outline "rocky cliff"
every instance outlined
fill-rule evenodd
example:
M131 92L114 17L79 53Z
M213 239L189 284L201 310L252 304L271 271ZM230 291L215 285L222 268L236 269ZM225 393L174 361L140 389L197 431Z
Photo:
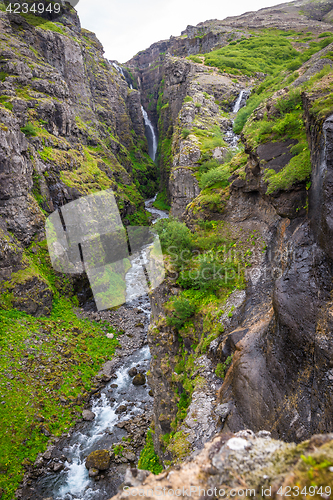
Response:
M155 447L165 464L202 447L217 431L234 432L249 428L256 432L268 429L275 438L293 441L309 438L314 432L331 432L331 341L330 316L331 299L330 198L330 164L332 44L330 18L332 3L295 2L221 21L210 21L188 29L180 36L154 45L127 63L134 67L153 120L158 128L160 181L171 206L171 215L185 222L190 231L188 243L172 235L173 219L157 228L165 244L169 274L163 286L152 295L153 320L149 340L153 356L150 381L155 397ZM280 46L285 46L284 64L275 70L253 60L250 68L242 58L247 47L261 52L261 41L274 51L274 41L263 41L269 32L280 38ZM219 267L222 253L224 283L208 285L208 280L192 276L204 271L214 281L216 277L202 261ZM242 90L251 97L234 122L237 98ZM242 136L237 150L232 128ZM180 223L176 230L187 232Z
M159 190L158 202L171 207L169 219L155 224L165 256L166 280L151 296L152 318L148 336L152 358L148 380L154 396L153 421L144 453L146 467L174 466L173 476L166 474L155 480L177 486L182 480L213 487L225 481L230 488L238 486L238 476L251 487L288 486L295 477L305 486L310 473L326 481L331 461L331 437L313 437L332 431L331 398L333 377L331 311L332 307L331 190L333 105L331 96L333 59L332 2L309 2L302 0L220 21L214 20L187 27L181 36L157 43L137 55L121 69L103 57L103 49L94 34L82 29L73 9L55 22L38 23L33 16L6 15L1 8L0 133L0 314L6 355L2 391L5 425L15 413L10 429L4 430L3 446L10 460L0 464L0 487L6 485L6 496L13 493L18 483L25 457L37 457L51 433L60 435L79 413L82 390L96 374L104 360L113 354L116 343L106 345L106 325L87 324L75 316L72 307L92 296L85 275L69 278L51 270L44 233L45 218L59 207L84 195L112 187L125 225L148 224L143 201ZM141 104L146 108L158 136L157 167L149 157ZM224 472L239 459L241 465L231 477ZM133 486L141 484L139 479L128 473L126 482ZM14 378L24 395L13 398ZM26 424L21 422L21 405L28 406ZM72 370L62 386L61 373L66 367ZM249 453L254 459L253 468L245 468ZM258 471L264 462L266 470L264 481ZM58 408L51 405L59 400L66 406ZM37 397L31 390L35 376ZM190 456L189 461L179 469L179 463ZM156 484L150 475L145 485ZM8 452L12 441L16 450ZM10 476L14 485L7 488Z

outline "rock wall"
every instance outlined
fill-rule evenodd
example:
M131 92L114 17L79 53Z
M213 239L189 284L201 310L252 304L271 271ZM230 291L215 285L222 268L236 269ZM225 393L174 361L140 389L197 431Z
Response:
M32 263L27 252L34 241L41 242L45 239L44 228L46 216L61 206L83 195L103 189L113 188L124 223L134 220L138 223L147 222L143 202L144 198L156 192L156 167L150 159L141 110L140 92L130 89L114 68L103 56L103 49L95 35L81 28L78 18L72 15L64 16L61 23L38 27L31 25L22 16L0 12L1 50L0 162L1 278L0 291L3 305L7 304L37 315L50 313L53 293L46 279Z

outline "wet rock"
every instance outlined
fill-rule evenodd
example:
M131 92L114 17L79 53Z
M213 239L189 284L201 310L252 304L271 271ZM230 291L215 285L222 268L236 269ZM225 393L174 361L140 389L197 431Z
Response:
M149 396L153 397L154 395L152 390L150 388L149 392Z
M83 420L88 421L93 421L96 415L92 411L88 410L83 410L82 415Z
M109 387L113 388L117 388L118 386L118 384L111 384L111 386Z
M90 468L89 471L89 475L90 477L94 477L98 476L99 472L99 470L95 468Z
M130 377L135 377L133 376L137 375L137 369L135 367L131 368L128 372L128 373Z
M62 463L56 463L55 465L54 463L53 470L55 472L59 472L64 469L64 464Z
M144 374L140 373L134 377L132 382L134 386L144 385L146 382L146 378Z
M115 411L116 414L122 413L126 412L127 408L127 406L125 405L120 405Z
M107 450L97 450L93 452L87 457L85 465L87 469L98 469L99 471L103 470L107 470L109 467L111 458L110 456L110 452Z

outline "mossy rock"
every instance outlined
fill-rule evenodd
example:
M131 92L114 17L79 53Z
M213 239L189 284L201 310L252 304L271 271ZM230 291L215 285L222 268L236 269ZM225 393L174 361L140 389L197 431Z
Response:
M109 468L110 462L111 461L110 452L107 450L97 450L93 452L87 457L85 465L87 469L91 469L106 470Z
M146 383L146 379L144 374L140 373L136 375L135 376L133 379L133 385L137 385L136 386L140 385L144 385Z

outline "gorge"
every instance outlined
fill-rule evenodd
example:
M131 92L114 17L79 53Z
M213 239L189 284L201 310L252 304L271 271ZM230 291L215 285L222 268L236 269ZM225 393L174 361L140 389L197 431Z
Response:
M55 500L126 498L123 486L176 489L187 483L201 488L256 488L256 498L265 498L261 488L273 488L270 496L279 497L279 488L297 484L301 488L317 487L314 498L330 498L330 492L319 487L333 487L332 394L332 170L333 2L298 0L236 17L203 22L140 52L125 64L106 59L97 37L82 27L75 11L68 3L64 15L53 22L33 15L7 14L5 4L0 1L0 317L1 365L0 377L0 499ZM66 275L52 269L45 238L45 218L77 198L112 188L125 227L150 225L162 244L166 276L161 286L138 299L136 270L143 264L134 260L126 275L130 290L122 307L97 312L86 274ZM91 452L100 452L108 464L86 467ZM134 386L128 371L134 367L144 384ZM204 496L195 491L194 498L224 497L223 493Z

